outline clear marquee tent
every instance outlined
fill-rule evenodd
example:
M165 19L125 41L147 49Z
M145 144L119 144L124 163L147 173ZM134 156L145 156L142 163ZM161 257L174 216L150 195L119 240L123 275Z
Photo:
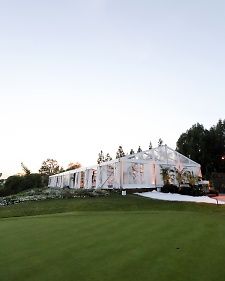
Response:
M176 168L179 170L185 169L186 171L190 171L194 175L201 178L201 166L197 163L165 145L145 151L140 152L135 154L127 155L121 158L99 164L99 165L67 171L59 174L53 175L49 177L49 187L64 188L62 187L93 189L91 188L102 189L120 189L143 188L155 188L163 186L163 180L160 172L162 168Z

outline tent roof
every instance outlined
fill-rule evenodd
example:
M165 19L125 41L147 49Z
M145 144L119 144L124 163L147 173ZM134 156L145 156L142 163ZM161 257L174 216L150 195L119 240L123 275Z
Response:
M148 160L160 163L160 165L172 165L182 169L184 167L190 166L191 167L196 166L200 166L201 165L178 152L172 149L166 145L162 145L152 149L140 152L135 154L127 155L126 156L121 158L122 161L122 159L135 160L141 160L143 161ZM88 167L83 167L73 170L67 171L56 175L64 175L69 174L73 172L77 172L84 171L90 169L95 169L99 166L103 166L115 163L116 162L120 161L119 159L115 159L107 162L104 162L99 165L92 166Z
M164 163L170 165L175 165L178 163L181 165L188 165L192 166L201 165L196 162L176 151L172 149L166 145L162 145L152 149L144 151L138 153L125 156L124 158L130 159L143 160L152 160L158 162Z

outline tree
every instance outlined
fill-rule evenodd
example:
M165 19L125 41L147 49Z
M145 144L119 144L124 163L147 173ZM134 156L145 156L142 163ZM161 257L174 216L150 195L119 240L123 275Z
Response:
M0 175L0 192L1 190L4 185L4 180L2 178L1 180L2 174L1 172ZM1 197L1 193L0 195Z
M162 146L163 145L163 141L160 137L158 141L158 146Z
M22 163L24 162L21 162L21 166L23 170L25 175L30 175L31 173L31 171Z
M150 140L149 146L149 150L153 149L152 148L152 144Z
M107 153L105 158L104 161L105 162L113 160L112 159L112 158L109 153Z
M133 149L130 150L130 155L135 154L135 153Z
M177 142L177 146L176 150L184 155L201 164L203 174L205 174L207 165L209 166L211 161L212 151L210 152L211 148L211 144L210 146L211 141L211 137L208 130L206 130L202 124L197 123L180 136Z
M59 173L65 172L66 170L61 166L59 169Z
M15 175L7 178L5 184L3 196L7 196L8 195L17 193L23 190L24 190L24 185L23 176Z
M191 128L181 135L177 142L177 150L181 153L194 160L198 162L202 161L202 153L205 148L206 135L206 131L202 125L198 123L194 125Z
M43 185L42 176L40 174L36 173L33 173L23 176L23 181L24 183L23 188L26 189L35 188L39 188L43 187Z
M123 150L122 146L119 146L119 147L116 153L116 159L118 159L125 156L125 154Z
M38 174L33 173L33 174L22 175L22 176L17 175L11 176L6 179L5 186L3 190L1 190L1 195L4 196L15 194L24 190L26 190L32 188L39 188L43 187L42 175Z
M103 162L104 162L104 155L102 149L98 155L97 163L99 164Z
M182 133L177 142L177 146L176 150L181 153L195 161L201 164L202 172L205 177L210 178L213 172L225 172L225 162L222 158L225 153L225 120L219 120L217 124L213 126L208 130L204 128L204 126L198 123L194 125L184 133Z
M208 133L208 140L206 140L210 143L210 147L209 147L211 154L210 156L213 161L213 163L216 172L225 172L225 161L224 157L225 153L225 120L222 121L221 118L216 125L210 128L209 132Z
M81 164L79 162L75 162L75 163L72 162L68 164L68 169L67 167L66 171L77 169L81 167Z
M142 152L142 150L140 146L139 145L137 152L137 153Z
M42 175L46 175L48 176L59 173L60 169L59 165L57 161L53 159L47 159L45 162L44 160L40 169L39 168L39 173Z

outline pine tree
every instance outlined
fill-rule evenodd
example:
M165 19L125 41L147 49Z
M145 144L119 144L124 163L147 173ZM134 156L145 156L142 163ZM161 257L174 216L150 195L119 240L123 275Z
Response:
M160 138L159 137L158 146L162 146L163 142L164 141Z
M135 154L135 153L133 149L130 150L130 155Z
M137 153L142 152L142 150L140 146L139 145L137 152Z
M107 153L105 158L104 161L105 162L113 160L112 159L112 158L109 153Z
M116 159L118 159L125 156L125 154L123 150L122 146L119 146L118 150L116 154Z
M23 170L25 175L30 175L31 173L31 171L25 166L23 162L21 162L21 166Z
M152 148L152 144L150 140L149 146L149 150L153 149Z
M97 163L99 164L103 162L104 162L104 155L102 149L98 155Z

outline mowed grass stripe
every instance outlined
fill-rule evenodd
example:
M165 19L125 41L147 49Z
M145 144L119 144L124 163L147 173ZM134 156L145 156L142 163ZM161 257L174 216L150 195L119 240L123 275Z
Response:
M148 198L141 197L136 195L130 195L123 197L116 194L111 196L102 198L80 198L64 200L62 199L52 200L48 200L36 202L27 202L20 204L13 205L6 207L0 207L0 218L41 215L48 214L52 214L70 212L89 212L91 211L96 212L100 211L101 212L109 211L107 212L115 211L162 211L164 210L169 211L181 211L202 212L213 213L217 212L225 215L225 205L218 206L210 204L202 204L179 202L170 202L157 200L153 200Z
M80 280L107 280L195 280L224 280L225 271L223 267L225 256L225 226L223 222L223 215L215 213L197 213L175 211L171 212L163 210L156 212L115 212L91 213L87 212L80 215L76 213L33 217L25 217L1 220L0 227L1 254L0 259L0 267L1 281L22 280Z

